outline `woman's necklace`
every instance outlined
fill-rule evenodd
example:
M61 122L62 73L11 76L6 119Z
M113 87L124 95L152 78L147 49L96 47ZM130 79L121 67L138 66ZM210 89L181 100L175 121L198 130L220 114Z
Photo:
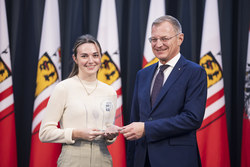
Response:
M86 88L82 82L78 75L77 76L81 84L84 88L88 96L94 92L95 91L97 87L98 81L96 81L96 85L94 89L90 92L88 92Z

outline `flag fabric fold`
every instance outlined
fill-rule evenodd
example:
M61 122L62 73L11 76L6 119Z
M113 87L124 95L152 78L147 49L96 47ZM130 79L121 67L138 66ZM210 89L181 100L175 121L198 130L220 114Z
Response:
M37 69L36 85L34 107L33 113L32 128L31 148L30 157L30 167L55 167L57 166L56 162L61 151L61 144L51 143L42 143L39 139L39 130L42 119L50 96L55 86L61 79L61 62L60 39L59 9L57 0L46 0L45 3L42 31L41 38L39 55Z
M5 2L4 0L0 0L0 134L1 138L0 147L0 167L17 167L17 158L16 137L15 116L14 107L14 103L12 78L11 61L9 43L6 9Z
M148 18L147 25L146 33L145 38L144 46L143 59L142 66L145 67L146 67L152 64L157 62L158 60L154 55L151 48L151 45L148 40L151 35L151 26L154 20L161 16L165 15L165 0L151 0L150 3Z
M117 94L117 107L115 119L115 125L119 126L123 126L122 102L122 89L120 71L120 58L119 47L118 28L116 11L115 0L110 0L106 1L102 1L101 5L99 23L97 39L99 41L103 51L103 53L101 61L102 63L97 76L99 80L112 86L116 90ZM114 167L126 167L125 143L125 139L124 139L123 135L119 134L116 140L112 145L108 146L110 152L112 157Z
M250 24L249 26L248 45L247 61L246 66L245 86L245 93L244 91L245 96L245 100L244 98L245 105L243 115L242 135L242 139L241 158L241 167L249 167L250 165L250 125Z
M203 122L199 130L197 130L197 135L198 145L200 153L202 166L205 167L229 167L230 165L229 151L227 129L226 115L225 108L224 85L222 67L222 60L220 38L219 18L218 11L218 7L217 0L207 0L206 2L204 18L203 24L203 28L201 50L200 65L203 66L207 73L207 100L205 113L204 117Z

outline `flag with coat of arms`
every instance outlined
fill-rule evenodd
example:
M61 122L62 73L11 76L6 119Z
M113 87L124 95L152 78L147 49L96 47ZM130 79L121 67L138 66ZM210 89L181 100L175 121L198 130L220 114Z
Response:
M224 86L222 66L222 59L220 39L219 17L217 0L207 0L206 2L203 26L202 41L201 48L200 65L203 66L206 71L207 75L207 100L205 113L201 127L197 130L197 134L198 146L201 158L201 162L203 167L230 167L229 149L228 140L227 127L225 105Z
M119 126L123 126L122 102L122 89L120 71L120 55L119 51L118 28L116 11L115 0L103 0L101 4L99 23L98 32L97 38L102 48L103 52L101 63L102 63L97 76L98 80L99 80L107 84L112 86L116 90L117 96L117 106L115 120L115 125ZM125 143L125 139L124 139L123 135L119 134L116 140L112 145L108 146L108 148L112 157L114 167L126 167Z
M33 113L32 128L31 148L30 157L30 167L56 167L58 157L61 151L61 144L51 143L42 143L39 139L39 131L41 123L48 101L53 90L55 86L61 79L61 63L60 40L60 32L59 15L58 0L46 0L45 3L41 39L37 70L36 85L34 107Z
M244 99L245 105L243 115L242 135L242 139L241 158L241 167L249 167L250 165L250 25L249 25L248 44L247 61L246 65L245 84L245 90L244 95L245 93Z
M5 5L5 0L0 0L0 134L1 138L0 147L0 167L17 167L17 156L16 139L15 116L14 107L14 103L12 77L11 62L9 42L6 10Z
M148 18L147 25L146 33L145 38L144 46L143 59L142 66L143 68L153 64L157 62L158 62L158 58L155 57L152 51L151 45L148 39L151 35L151 29L153 21L159 17L165 15L165 0L151 0L150 3Z

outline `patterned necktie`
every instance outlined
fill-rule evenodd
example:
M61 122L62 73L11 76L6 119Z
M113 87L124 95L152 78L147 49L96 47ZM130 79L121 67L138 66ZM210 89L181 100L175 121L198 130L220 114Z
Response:
M151 105L153 106L154 103L157 97L157 95L158 95L163 84L164 75L163 71L170 66L168 65L162 65L161 64L160 69L155 79L155 80L152 91L151 96Z

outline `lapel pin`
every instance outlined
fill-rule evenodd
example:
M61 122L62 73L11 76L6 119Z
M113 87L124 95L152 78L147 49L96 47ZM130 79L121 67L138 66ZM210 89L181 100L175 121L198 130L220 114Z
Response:
M181 69L182 68L177 69L180 71Z

